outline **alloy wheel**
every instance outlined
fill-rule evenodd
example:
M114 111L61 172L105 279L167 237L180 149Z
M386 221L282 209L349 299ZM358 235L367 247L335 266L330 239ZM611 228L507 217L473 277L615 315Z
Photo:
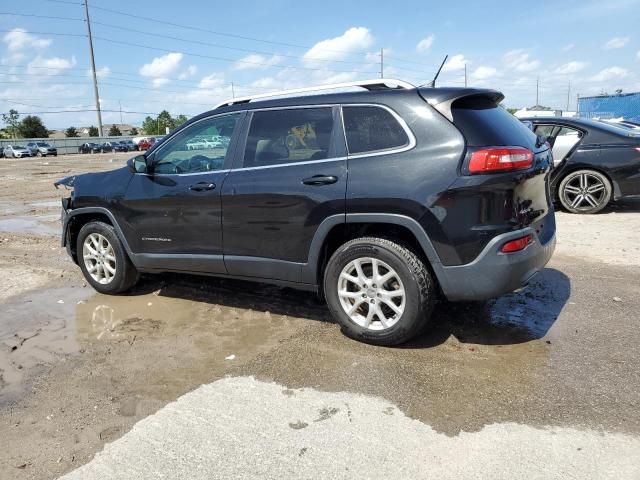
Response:
M406 303L406 293L401 279L398 273L386 263L378 259L369 257L362 257L349 262L343 269L338 280L337 291L341 306L350 319L359 326L371 330L384 330L390 328L399 321L404 311Z
M83 257L87 271L94 281L104 285L109 284L113 279L116 273L116 259L114 250L107 238L98 233L91 233L86 238L83 244Z
M564 203L577 210L584 211L588 211L600 207L607 198L606 187L602 180L597 176L588 172L582 172L569 179L565 185L562 192Z

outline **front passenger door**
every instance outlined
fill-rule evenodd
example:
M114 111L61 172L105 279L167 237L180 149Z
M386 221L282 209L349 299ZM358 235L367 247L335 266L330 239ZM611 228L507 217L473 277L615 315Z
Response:
M221 188L231 165L237 128L242 113L235 113L202 119L188 126L166 141L153 152L147 160L149 172L134 174L122 201L130 245L134 253L141 253L148 268L226 273L222 257ZM216 142L210 140L215 136L225 140Z

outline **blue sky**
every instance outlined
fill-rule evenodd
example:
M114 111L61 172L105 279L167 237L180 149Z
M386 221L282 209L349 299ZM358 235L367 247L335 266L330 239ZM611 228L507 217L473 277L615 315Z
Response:
M119 122L121 106L125 123L139 124L144 115L166 109L175 114L197 114L233 94L237 96L315 84L379 77L380 49L384 49L385 76L421 83L429 81L446 53L450 57L438 84L463 86L466 63L468 85L501 89L506 95L505 105L517 107L535 105L537 77L541 104L565 109L570 82L570 108L575 108L576 94L640 90L640 0L511 2L507 1L463 2L351 2L330 0L321 2L238 0L234 2L203 1L90 0L97 70L100 75L100 92L104 123ZM95 113L75 111L94 108L85 22L82 0L32 0L0 5L0 109L3 113L13 107L21 112L75 112L40 114L49 128L96 124ZM192 27L185 28L151 19Z

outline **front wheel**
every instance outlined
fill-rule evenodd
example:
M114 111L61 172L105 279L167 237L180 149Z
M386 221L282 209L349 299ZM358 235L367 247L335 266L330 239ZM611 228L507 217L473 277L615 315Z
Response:
M103 222L94 221L88 223L81 228L77 241L77 249L78 263L86 280L90 283L95 290L104 294L118 294L126 291L135 285L139 276L137 271L128 257L113 227Z
M610 182L606 176L594 170L583 169L569 173L562 181L559 186L559 199L564 208L571 213L588 214L594 214L604 209L611 199L612 191L612 187Z
M418 334L428 325L435 302L435 286L430 274L422 260L406 247L387 239L370 237L356 239L342 245L330 258L324 276L324 290L327 303L332 314L346 335L357 340L372 344L389 346L404 343Z

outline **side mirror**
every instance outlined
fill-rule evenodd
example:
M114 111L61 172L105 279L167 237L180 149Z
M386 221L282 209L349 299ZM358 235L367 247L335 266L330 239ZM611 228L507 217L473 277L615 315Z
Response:
M147 173L147 166L146 159L144 155L139 155L132 158L127 161L127 164L132 173Z

